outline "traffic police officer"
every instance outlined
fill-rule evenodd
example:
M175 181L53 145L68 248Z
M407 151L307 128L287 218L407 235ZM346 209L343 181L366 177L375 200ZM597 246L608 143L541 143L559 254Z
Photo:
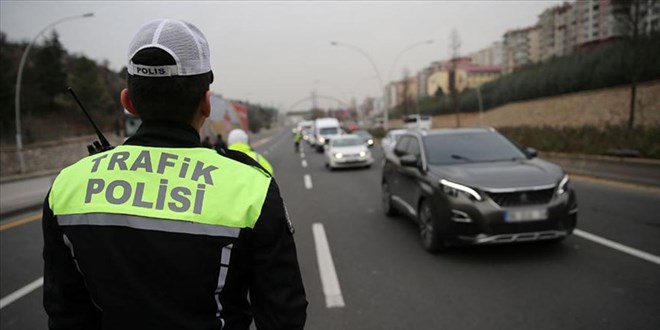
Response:
M229 149L237 151L242 152L249 156L255 160L266 170L272 175L274 174L272 166L264 156L254 151L250 146L248 142L248 135L244 130L240 129L233 129L228 136L227 144Z
M44 203L43 222L44 246L44 303L51 329L248 329L253 319L258 329L300 329L304 327L307 302L297 259L292 227L274 179L251 158L231 150L224 156L211 149L201 147L199 131L210 112L210 84L213 80L207 41L196 27L184 21L166 19L149 22L142 26L130 44L127 86L121 93L121 102L127 110L141 117L143 123L135 135L114 149L87 157L62 171L55 180Z

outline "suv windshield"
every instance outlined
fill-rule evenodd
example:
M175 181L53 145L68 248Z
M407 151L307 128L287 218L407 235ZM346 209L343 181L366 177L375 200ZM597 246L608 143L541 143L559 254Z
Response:
M332 146L337 147L352 146L356 146L364 144L364 143L361 139L357 138L339 138L341 139L337 139L331 140L331 142Z
M527 159L526 155L512 143L503 136L495 132L483 131L478 132L462 132L447 134L440 134L424 137L424 145L429 164L436 165L442 165L461 164L471 162L488 162L521 159Z

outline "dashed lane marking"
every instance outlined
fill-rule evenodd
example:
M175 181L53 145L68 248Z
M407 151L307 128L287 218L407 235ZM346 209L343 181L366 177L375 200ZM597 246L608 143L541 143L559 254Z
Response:
M41 277L36 280L19 289L16 291L1 299L0 300L0 310L17 300L37 289L41 287L44 281L43 277Z
M309 174L305 174L304 177L304 184L307 189L312 189L313 185L312 184L311 176Z
M313 223L312 227L320 275L327 308L340 308L345 306L345 304L341 291L336 271L325 232L323 225L320 223Z
M307 161L303 159L301 165L302 163L302 167L305 168L307 167Z

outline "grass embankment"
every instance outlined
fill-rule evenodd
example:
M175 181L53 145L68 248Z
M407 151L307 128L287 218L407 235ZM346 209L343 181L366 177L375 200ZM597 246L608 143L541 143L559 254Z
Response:
M567 94L560 96L510 103L485 112L481 115L474 113L459 114L458 118L455 114L434 116L432 127L437 128L456 127L460 120L460 127L492 126L523 145L533 147L542 151L565 152L591 154L610 154L616 150L636 150L640 157L653 158L660 158L660 80L639 85L637 91L637 107L635 115L635 128L628 131L627 126L629 114L630 86L624 86ZM390 121L390 128L403 127L402 123L399 119Z

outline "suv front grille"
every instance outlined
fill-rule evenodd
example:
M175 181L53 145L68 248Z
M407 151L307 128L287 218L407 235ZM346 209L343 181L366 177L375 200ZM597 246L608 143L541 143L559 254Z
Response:
M549 203L553 196L555 190L553 188L549 189L530 191L522 191L499 193L487 192L488 196L499 205L503 207L509 207L533 205L540 205Z

